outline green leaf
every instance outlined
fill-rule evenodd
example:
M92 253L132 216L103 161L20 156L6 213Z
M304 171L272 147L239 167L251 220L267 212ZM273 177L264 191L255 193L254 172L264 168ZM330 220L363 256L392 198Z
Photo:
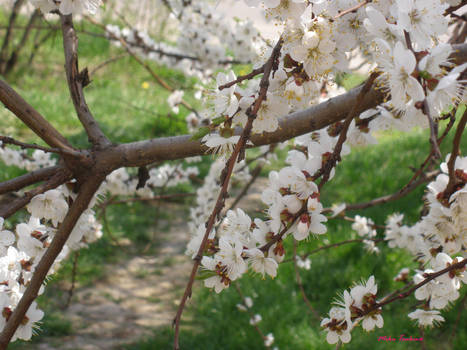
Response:
M201 127L191 138L191 140L199 140L201 139L208 134L209 134L210 130L210 128L208 127Z

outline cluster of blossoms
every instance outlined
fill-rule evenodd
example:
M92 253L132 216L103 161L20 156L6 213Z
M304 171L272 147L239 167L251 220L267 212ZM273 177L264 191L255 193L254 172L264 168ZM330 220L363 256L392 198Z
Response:
M172 21L176 21L179 26L179 32L175 43L171 44L156 41L146 32L128 28L121 28L116 25L107 25L106 29L110 40L117 46L121 46L120 39L123 39L132 52L146 59L160 63L181 71L188 76L195 76L205 83L215 70L229 66L233 63L248 63L256 61L258 57L265 49L265 44L251 21L237 21L229 20L219 14L213 6L207 3L194 2L181 8L179 16L171 16Z
M208 219L210 214L214 208L217 197L217 191L219 187L219 179L225 163L221 160L217 160L212 163L209 171L205 178L202 186L196 190L196 206L190 208L190 220L188 224L189 230L191 234L191 239L187 246L186 254L194 257L196 255L205 232L205 223ZM239 162L234 169L234 178L241 182L247 182L250 178L249 171L244 162Z
M151 168L148 173L149 177L145 183L144 187L138 188L139 179L135 176L130 174L126 168L121 168L114 171L108 176L100 191L107 193L111 196L125 196L136 195L142 198L152 198L156 195L155 191L162 188L167 188L190 182L190 178L198 176L199 172L198 168L195 166L184 167L180 164L173 165L167 164L162 165L162 166Z
M358 146L376 142L372 135L375 131L393 128L407 131L416 126L427 127L429 121L437 121L443 113L465 101L465 72L467 64L456 66L448 59L454 49L440 38L448 33L449 15L445 15L447 8L461 4L460 0L396 0L365 2L358 0L244 0L250 6L262 6L265 16L283 27L281 51L269 80L267 92L254 119L252 133L275 132L279 126L279 117L309 107L330 97L337 89L332 82L339 74L351 71L351 59L357 53L372 63L370 67L379 73L377 84L387 95L386 103L355 118L347 131L346 144ZM287 167L269 174L269 184L261 196L266 206L267 220L253 219L241 209L230 210L211 232L201 260L205 285L220 292L250 269L262 275L276 276L278 265L285 256L283 241L288 235L299 241L327 232L316 180L333 153L342 125L337 123L328 129L297 138L293 149L287 154ZM253 63L254 68L262 67L273 51L249 22L228 23L208 5L182 1L169 1L182 25L176 48L153 41L147 34L111 26L107 27L112 39L122 38L140 55L182 69L185 73L197 76L205 83L219 63L236 59ZM402 225L402 216L394 215L388 220L386 234L389 246L407 249L431 267L414 275L414 282L419 283L435 273L464 260L453 254L465 254L467 211L467 158L458 157L455 164L456 186L452 193L445 193L450 181L447 164L441 166L442 174L428 186L428 214L412 227ZM203 142L215 152L226 156L238 141L233 128L247 125L249 107L259 98L260 80L254 79L226 86L238 77L232 71L217 74L216 89L207 97L209 109L204 114L210 122L209 134L204 134ZM64 187L36 197L27 208L33 216L26 228L17 229L19 254L27 254L26 267L20 266L5 288L6 310L14 307L23 283L58 225L65 215L72 193ZM321 323L326 330L328 343L350 342L352 330L359 324L367 331L383 326L382 310L376 300L377 287L373 276L366 282L353 287ZM424 326L442 321L439 311L458 298L461 284L466 282L465 266L434 278L416 291L415 298L427 301L423 308L408 315ZM224 166L222 159L213 164L205 184L198 192L198 207L192 210L190 227L193 235L186 252L195 258L206 230L204 224L214 205L218 178ZM100 1L30 0L44 11L58 10L64 13L92 12ZM375 235L371 221L357 216L353 227L362 237L371 238ZM131 179L121 171L111 175L115 193L124 193ZM92 224L69 241L69 250L92 239L85 234L98 231ZM181 101L182 92L177 91L169 99L174 110ZM193 125L201 123L192 114L187 121ZM7 241L4 248L9 253L13 244ZM349 152L345 144L338 157ZM21 241L20 233L24 230L28 239ZM36 311L31 320L38 319ZM328 177L335 175L332 168ZM188 53L191 57L179 57Z
M76 199L76 195L73 191L74 182L70 182L57 188L35 196L26 207L31 217L24 222L18 223L12 232L4 227L4 219L0 217L0 307L2 311L0 318L0 329L4 327L26 289L40 260L49 246L66 215L72 202ZM149 170L149 177L144 187L136 190L138 180L135 176L131 176L126 169L122 168L111 173L104 182L87 209L82 213L70 235L64 248L48 273L50 275L56 272L63 260L74 250L78 250L99 239L102 235L102 226L97 220L93 209L100 195L117 196L127 196L135 194L143 198L151 198L155 195L154 191L158 189L176 186L182 183L187 183L191 177L198 175L198 168L193 166L184 168L180 165L163 165ZM29 171L55 165L56 161L43 151L37 150L30 156L25 152L3 147L0 154L6 164L29 170ZM44 313L33 302L12 339L30 340L37 323L43 318ZM43 286L40 291L41 295L44 290Z
M353 51L357 50L373 62L373 68L380 72L377 83L389 97L383 105L363 113L353 121L347 134L347 144L360 146L377 142L371 135L377 130L396 129L408 131L417 126L426 128L430 118L437 119L439 115L466 100L463 76L467 63L456 67L448 60L453 50L452 46L438 39L448 31L449 18L443 15L447 8L458 3L438 0L426 1L419 0L375 2L340 17L341 12L359 4L359 1L309 1L293 0L245 1L249 6L263 6L267 17L275 19L284 27L282 48L278 63L270 79L266 98L262 103L253 124L253 133L274 132L278 127L278 118L290 112L300 110L323 100L322 90L336 74L349 71ZM276 263L282 262L284 251L281 240L291 233L299 241L310 235L326 233L318 189L312 178L324 165L333 152L339 130L339 124L327 130L297 138L295 149L289 152L287 159L289 165L278 172L270 172L270 186L263 192L263 200L267 207L268 220L252 219L240 209L228 213L216 232L211 232L201 265L212 274L205 281L205 285L219 292L249 269L262 274L276 275ZM465 239L466 206L463 189L457 190L444 205L439 199L448 183L448 176L444 174L428 187L432 196L428 196L431 206L430 214L410 230L398 224L396 216L388 222L386 234L390 246L413 247L414 253L423 253L427 262L442 250L453 255L466 246ZM202 140L209 147L225 156L239 140L232 131L235 126L246 126L248 109L257 98L260 90L258 78L237 84L227 84L237 79L234 72L217 74L217 88L210 98L212 102L211 118L219 127L219 133L209 133ZM382 325L381 310L377 309L362 318L357 315L375 304L376 286L372 277L365 287L354 288L354 294L346 292L342 308L333 308L331 317L322 323L329 329L328 341L335 343L340 339L344 342L350 341L350 331L361 320L366 331ZM366 239L370 250L378 252L372 240L376 234L372 220L357 216L353 228ZM453 301L460 283L451 283L451 289L440 286ZM424 325L427 315L418 310L410 315ZM392 235L404 230L411 231L402 238L411 241L397 242ZM456 175L463 180L462 158L457 158ZM255 66L261 66L270 55L269 50ZM200 227L198 234L201 238L205 231ZM434 321L441 319L431 311ZM370 296L367 301L363 296L367 291ZM342 155L348 154L348 149L344 149ZM366 292L359 296L360 289Z
M64 15L77 14L95 14L98 9L102 4L102 0L29 0L35 7L40 8L43 13L47 13L53 11L60 11L60 13Z
M0 273L2 281L0 291L1 308L0 327L4 326L24 293L32 277L39 262L50 244L66 214L70 204L75 196L65 184L58 188L35 196L28 205L27 210L31 214L29 220L16 225L14 232L1 228ZM53 274L70 251L79 249L96 240L102 236L101 226L96 220L94 211L91 209L94 202L81 215L66 244L48 274ZM41 320L44 314L41 310L37 310L37 306L34 302L29 309L14 336L12 340L19 339L30 340L36 323ZM0 227L3 227L3 218L0 218ZM44 293L42 287L39 294Z
M375 327L382 328L384 323L381 313L381 308L379 308L376 300L377 288L373 275L367 281L356 285L348 291L346 289L343 294L342 300L338 301L336 306L332 307L329 313L329 317L322 320L321 325L327 332L327 340L330 344L334 344L340 341L344 343L350 342L351 338L351 331L361 322L362 328L367 331L373 331Z
M39 170L37 169L53 166L56 164L56 160L50 156L50 153L47 153L41 150L35 150L31 155L26 151L20 151L9 147L5 147L0 143L0 158L5 165L9 166L13 166L30 171Z

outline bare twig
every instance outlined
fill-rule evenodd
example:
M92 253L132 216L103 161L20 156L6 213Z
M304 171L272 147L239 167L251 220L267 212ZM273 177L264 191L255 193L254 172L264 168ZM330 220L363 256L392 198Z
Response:
M65 66L67 79L71 97L79 119L85 129L88 136L89 140L94 146L99 147L107 146L111 144L100 128L90 111L85 99L83 88L90 83L87 68L80 72L78 65L78 39L73 24L72 15L61 15L62 30L63 36L63 42L65 57Z
M118 55L110 58L106 60L98 65L93 69L91 71L89 74L91 77L95 75L96 72L109 64L119 60L122 58L127 57L127 54L125 53Z
M423 106L422 110L423 112L426 116L428 120L430 129L430 141L432 148L433 152L433 156L437 159L441 159L441 154L437 141L437 122L434 121L431 115L430 107L429 106L428 101L426 98L423 102Z
M373 200L366 202L351 204L346 205L346 210L353 210L364 209L378 205L397 200L403 197L414 190L420 185L424 183L428 182L434 179L439 173L439 171L433 171L407 186L392 194L373 199Z
M312 313L314 317L318 320L320 319L320 315L319 314L314 308L306 295L302 282L299 270L297 263L297 242L294 238L293 254L293 258L295 274L297 285L298 285L303 299L305 303L309 309Z
M264 72L264 65L254 70L253 70L249 73L245 75L238 76L237 79L234 80L218 87L219 90L224 90L222 89L228 88L245 80L249 80L260 74Z
M255 323L256 324L252 324L252 325L258 334L259 334L263 341L264 341L267 339L266 337L257 324ZM237 283L235 283L234 286L242 301L243 303L245 299L245 297ZM255 316L245 304L246 310L251 320L252 319L254 319L254 315Z
M350 239L352 240L347 240L327 245L323 246L306 253L301 256L301 259L305 259L309 256L324 250L326 250L343 245L354 243L362 243L365 241L372 241L376 243L378 243L384 241L384 239ZM282 263L291 262L294 260L292 259L287 259L282 262Z
M322 169L323 172L321 181L318 187L320 191L329 179L331 171L335 167L337 163L341 158L341 153L343 145L346 140L348 130L353 119L358 115L359 107L365 97L369 92L374 82L379 75L377 72L373 72L367 80L360 91L357 97L353 106L345 120L337 142L334 149L333 154L329 158L325 165Z
M163 79L143 60L135 53L133 51L128 44L124 38L118 37L113 33L107 30L105 26L97 22L93 19L87 16L86 19L95 25L103 29L108 35L110 37L114 40L119 41L123 47L131 57L143 67L153 78L158 84L170 92L176 91ZM187 109L192 112L198 115L197 110L189 104L189 103L182 99L183 100L179 103Z
M467 300L467 295L466 293L459 303L458 308L458 312L457 314L455 323L450 336L448 342L452 345L455 338L457 334L457 330L460 320L462 313L465 309L465 305Z
M77 272L78 264L78 260L80 255L80 251L76 251L73 256L72 278L72 279L70 288L68 292L68 297L64 307L65 311L70 306L72 299L75 287L76 281Z
M21 149L33 149L40 150L47 153L54 153L58 154L67 155L80 158L83 156L80 152L72 149L50 148L34 144L25 143L14 139L14 138L6 136L0 136L0 141L4 144L9 144L21 147Z
M446 268L434 273L425 273L424 275L425 279L411 288L405 292L396 294L390 298L386 298L367 309L361 314L358 316L360 317L364 316L392 302L406 298L418 289L430 282L432 280L446 273L449 273L450 271L462 269L467 265L467 259L462 260L462 261L452 264Z
M242 190L237 196L234 201L226 211L232 210L237 206L240 201L248 192L248 191L253 184L257 179L259 176L264 165L265 164L258 164L255 168L251 173L251 178L248 182L243 188Z
M373 1L371 0L366 0L354 6L343 11L339 12L340 13L333 18L336 19L337 19L350 13L353 13L357 11L362 7L366 5L371 2Z

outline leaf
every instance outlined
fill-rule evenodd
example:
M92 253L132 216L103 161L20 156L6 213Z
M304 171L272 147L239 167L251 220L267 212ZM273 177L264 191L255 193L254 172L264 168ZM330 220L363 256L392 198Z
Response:
M199 140L201 139L208 134L209 134L211 129L208 127L201 127L191 138L191 140Z

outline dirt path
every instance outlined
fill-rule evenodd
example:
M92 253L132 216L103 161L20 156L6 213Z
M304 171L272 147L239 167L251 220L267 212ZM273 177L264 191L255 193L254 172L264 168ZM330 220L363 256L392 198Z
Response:
M183 254L189 237L183 218L170 222L171 230L158 234L157 238L160 244L154 256L136 257L107 267L106 277L98 281L91 287L79 288L75 291L72 303L63 317L71 321L73 334L65 337L45 338L41 343L28 345L27 350L84 350L119 349L121 345L135 342L147 335L151 335L153 329L171 324L177 304L187 280L191 266L190 258ZM264 186L265 179L260 179L250 190L250 194L239 203L241 207L253 211L259 207L261 185ZM233 196L227 202L227 206L234 200Z

